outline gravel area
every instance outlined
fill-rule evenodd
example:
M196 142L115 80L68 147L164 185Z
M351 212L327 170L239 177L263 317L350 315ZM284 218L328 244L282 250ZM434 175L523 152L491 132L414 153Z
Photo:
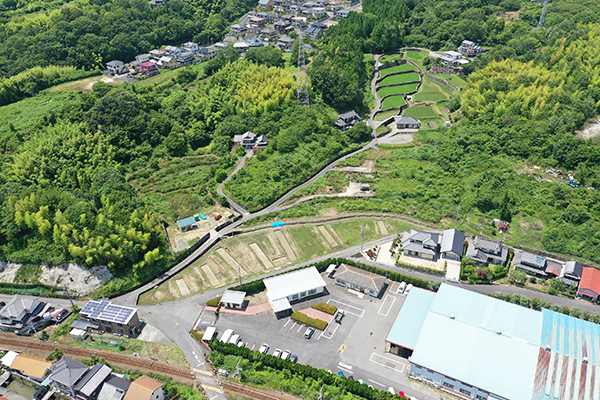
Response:
M112 278L112 275L107 266L94 267L89 269L83 266L72 263L49 267L47 266L42 266L42 272L40 277L40 281L47 284L62 286L67 286L69 290L79 295L83 295L93 291Z
M22 264L17 264L10 262L0 261L0 282L13 283L15 278L18 271Z

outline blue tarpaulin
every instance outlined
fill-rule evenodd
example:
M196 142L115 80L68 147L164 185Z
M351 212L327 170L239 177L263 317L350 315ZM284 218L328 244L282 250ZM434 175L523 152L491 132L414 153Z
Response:
M207 217L204 215L200 215L200 218L203 220L207 220Z
M272 223L272 227L279 227L284 226L284 222L274 222L276 223Z

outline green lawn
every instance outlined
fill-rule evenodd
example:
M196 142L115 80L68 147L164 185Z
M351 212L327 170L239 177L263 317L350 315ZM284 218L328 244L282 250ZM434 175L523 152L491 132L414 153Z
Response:
M448 98L446 95L439 92L420 92L416 94L413 97L415 101L425 101L434 102L446 99Z
M406 54L406 58L411 60L420 61L423 59L426 53L425 52L415 51L407 51Z
M450 83L460 88L464 87L468 83L464 80L458 76L453 74L439 74L433 76L438 77L445 80Z
M396 95L388 97L383 101L382 105L382 109L392 108L396 108L406 104L406 103L402 95Z
M420 76L416 73L412 72L403 74L388 76L381 81L378 85L381 86L393 84L397 84L411 82L420 81Z
M413 92L418 88L418 83L411 83L409 84L399 85L397 86L385 87L378 90L378 94L380 98L384 97L390 94L404 94Z
M440 128L444 126L444 122L442 119L438 118L429 118L427 119L421 120L421 129L435 129Z
M405 64L404 64L385 69L381 70L380 71L380 76L383 77L393 73L399 72L410 71L414 71L418 70L412 65L407 63Z
M429 107L422 107L419 106L415 107L410 107L403 112L402 116L406 117L425 118L433 118L438 117L438 116L434 110Z
M402 59L403 59L403 54L389 54L391 55L386 55L379 58L379 62L382 64L384 64Z
M71 94L62 92L50 92L46 90L33 97L27 98L17 102L4 106L0 107L0 135L4 136L12 127L22 135L23 131L34 125L39 119L64 105L68 101ZM7 136L2 139L8 140Z
M383 113L379 113L374 117L375 121L383 121L387 119L392 116L394 116L398 114L398 111L396 110L392 110Z

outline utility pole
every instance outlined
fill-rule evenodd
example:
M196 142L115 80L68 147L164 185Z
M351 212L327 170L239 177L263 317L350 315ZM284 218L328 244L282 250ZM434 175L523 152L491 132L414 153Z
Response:
M411 220L412 212L410 211L408 212L409 218L409 223L408 230L410 233L411 229Z
M324 385L323 385L320 390L319 395L319 399L317 400L323 400L323 391Z
M151 355L151 352L150 354L149 348L146 341L144 341L146 349L147 349L148 355L151 360L154 360Z
M305 59L305 51L303 43L303 33L301 32L298 37L298 60L297 83L297 100L299 105L304 105L309 106L310 104L308 88L308 79L306 70Z
M455 222L455 228L454 226L455 230L457 226L457 222L459 214L459 213L461 209L460 205L458 205L457 208L457 210Z
M241 266L242 265L238 264L238 270L239 280L240 286L242 285L241 272Z
M545 22L546 12L547 12L548 0L545 0L543 7L543 8L537 27L533 29L534 31L542 29Z
M68 287L65 286L65 289L69 299L72 307L74 306L74 303L70 295L70 293Z
M364 225L360 225L361 231L361 246L360 251L362 254L363 250L363 240L364 238L363 233L364 229Z

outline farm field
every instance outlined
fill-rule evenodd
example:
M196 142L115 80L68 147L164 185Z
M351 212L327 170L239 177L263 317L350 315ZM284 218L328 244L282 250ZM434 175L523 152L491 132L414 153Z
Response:
M447 96L445 94L438 92L419 92L412 96L415 101L419 101L434 102L442 100L447 99Z
M388 76L378 83L378 86L381 86L393 84L397 84L411 82L415 82L420 80L420 76L415 72L408 73Z
M438 77L445 80L450 83L460 88L461 88L467 85L466 81L459 77L459 76L452 74L439 74L433 76Z
M20 131L34 125L40 118L61 107L68 101L70 93L51 93L44 91L34 97L27 98L11 104L0 107L0 134L9 131L12 127L16 130Z
M390 117L394 116L398 114L398 111L396 110L392 110L381 113L379 113L374 117L375 121L383 121Z
M382 64L384 64L402 59L403 59L403 54L388 54L390 55L385 55L381 57L380 56L379 62Z
M425 118L433 118L438 117L437 113L433 109L429 107L421 106L414 106L408 108L404 111L402 115L406 117Z
M406 84L402 85L386 87L382 88L377 92L380 98L384 97L391 94L404 94L414 92L417 88L419 84L417 83Z
M360 225L364 225L364 241L366 242L402 231L407 228L407 223L394 219L370 218L355 218L336 222L328 222L320 224L300 225L273 229L269 227L263 230L241 235L223 240L188 268L161 285L140 296L138 304L153 304L173 300L232 283L238 280L240 273L243 280L256 278L266 273L316 258L342 249L360 244Z
M406 63L407 64L404 64L385 69L379 71L380 75L380 77L383 77L393 73L409 71L415 71L418 69L417 68L410 64Z
M401 106L406 104L406 100L405 102L403 95L394 95L396 96L391 96L384 99L382 103L382 109L392 108L396 108L401 107Z

